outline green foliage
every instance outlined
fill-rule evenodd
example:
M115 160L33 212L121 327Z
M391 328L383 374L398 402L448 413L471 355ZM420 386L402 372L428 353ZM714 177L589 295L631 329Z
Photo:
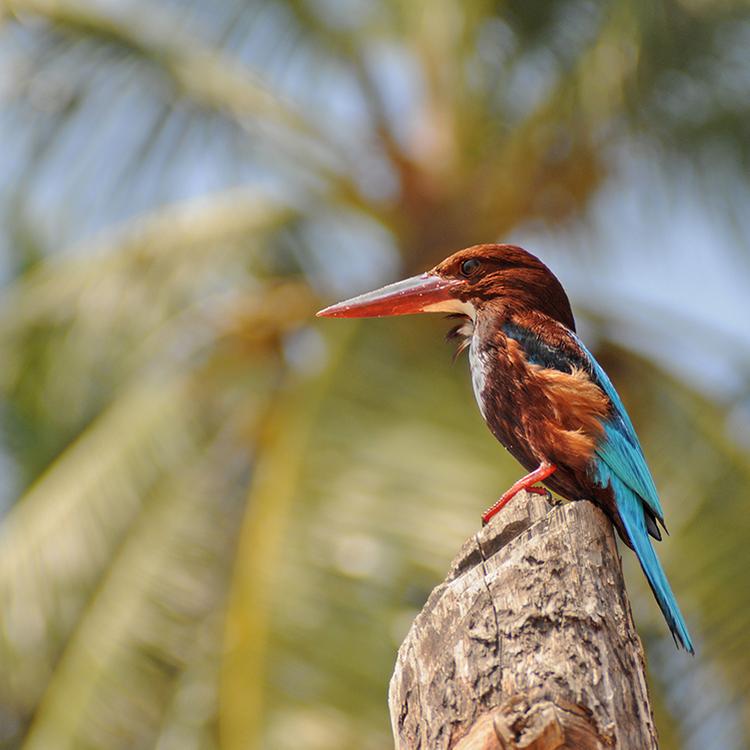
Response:
M311 316L324 299L395 272L424 269L458 246L499 238L534 221L556 229L581 216L617 168L611 150L636 141L661 143L663 159L690 159L719 145L725 157L707 177L720 182L720 166L746 158L747 101L734 92L742 46L740 2L657 2L317 2L290 0L117 4L8 0L0 29L0 55L9 73L0 132L7 144L0 207L7 230L0 335L3 456L14 472L2 488L14 498L0 526L0 748L385 748L390 744L385 695L396 646L456 549L518 469L488 434L474 406L463 362L451 369L436 320L318 323ZM750 455L727 427L741 403L708 397L630 350L613 346L603 334L599 351L632 413L660 487L671 535L660 551L699 647L691 662L666 648L668 638L641 576L634 569L628 584L649 654L664 748L703 746L712 720L726 724L724 746L742 748L748 736L750 597L740 583L750 562L744 499ZM589 309L582 317L605 332L629 327L605 309Z

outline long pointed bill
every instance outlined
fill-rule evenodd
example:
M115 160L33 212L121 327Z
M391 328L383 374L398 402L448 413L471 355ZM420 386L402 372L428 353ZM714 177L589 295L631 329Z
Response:
M455 302L455 291L460 282L443 278L437 275L426 273L397 282L328 307L318 312L316 316L347 318L395 316L425 312L437 312L450 309L450 305L440 304Z

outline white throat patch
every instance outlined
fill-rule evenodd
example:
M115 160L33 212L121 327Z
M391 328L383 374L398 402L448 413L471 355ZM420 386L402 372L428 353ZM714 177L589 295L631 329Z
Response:
M476 310L473 304L454 299L434 303L423 308L423 312L434 312L457 313L467 315L472 321L476 321Z

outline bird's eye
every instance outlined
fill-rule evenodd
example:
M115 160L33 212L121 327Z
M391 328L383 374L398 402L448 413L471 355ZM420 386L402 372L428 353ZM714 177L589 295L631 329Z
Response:
M462 275L468 277L474 274L480 269L481 263L478 259L472 258L462 262L460 266L460 271Z

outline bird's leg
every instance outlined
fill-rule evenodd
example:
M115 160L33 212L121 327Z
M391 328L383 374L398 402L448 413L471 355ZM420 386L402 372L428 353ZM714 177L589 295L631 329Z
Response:
M542 462L539 467L513 484L501 497L494 505L484 512L482 516L483 525L487 524L491 518L497 514L517 493L523 490L539 493L539 488L532 487L536 482L543 481L556 471L556 465L545 462Z

